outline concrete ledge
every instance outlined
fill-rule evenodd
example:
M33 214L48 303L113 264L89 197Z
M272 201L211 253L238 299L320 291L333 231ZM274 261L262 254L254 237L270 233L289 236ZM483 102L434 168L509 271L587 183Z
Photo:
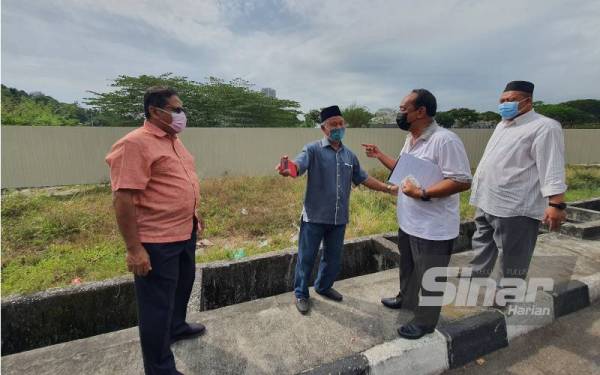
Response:
M449 368L455 368L461 366L495 350L508 346L508 341L506 323L504 315L496 311L488 311L439 327L439 331L443 333L447 339Z
M513 313L509 310L505 315L507 330L507 336L509 343L515 338L522 335L552 323L555 319L554 306L554 299L551 294L539 290L536 294L536 299L534 303L521 303L513 304L514 308L524 310L529 309L529 311L523 314ZM536 312L543 312L539 315L536 315Z
M284 251L273 252L257 256L245 258L235 261L210 263L202 266L201 279L198 286L200 302L195 311L204 311L223 307L292 291L297 255L297 249L288 249ZM369 236L346 241L344 245L341 270L337 280L341 280L398 267L399 255L395 244L379 236ZM318 272L319 262L315 262L310 285L312 286ZM321 248L316 260L323 254Z
M175 345L174 352L186 373L203 373L205 365L213 361L226 361L215 366L230 374L234 368L245 374L264 373L293 373L301 370L303 361L286 356L286 362L294 361L301 366L294 371L283 371L290 363L279 364L282 371L266 368L272 359L272 350L279 350L267 345L258 350L248 347L248 328L244 318L240 318L240 308L248 316L258 313L258 332L266 332L267 327L273 327L277 318L288 321L280 334L288 337L288 329L297 332L298 342L317 353L306 340L314 335L314 329L329 321L328 329L321 329L320 334L328 336L318 338L318 342L324 339L331 345L354 345L348 327L357 328L363 335L357 336L360 341L370 334L385 335L384 341L361 348L354 354L304 370L302 374L392 374L396 373L433 374L457 367L510 344L509 340L550 322L545 320L526 329L511 329L515 322L525 327L530 321L489 309L467 317L441 323L438 331L415 341L399 338L389 330L397 326L396 312L380 308L375 296L367 302L362 299L372 294L372 287L364 285L368 277L374 287L384 280L396 284L393 270L340 282L341 291L362 288L365 297L347 295L350 306L317 300L314 318L293 319L295 311L285 295L201 313L211 332L221 332L232 324L227 319L236 319L244 325L225 335L213 335ZM71 373L83 373L75 370L88 369L85 373L98 372L103 374L122 373L141 373L141 361L135 328L4 357L2 371L8 374L23 371L44 374L59 368ZM600 295L600 272L560 285L554 293L538 292L535 306L554 308L557 299L562 304L575 306L571 312L588 306L577 301L592 301L591 295ZM253 363L246 362L239 350L253 353ZM352 314L352 324L343 319ZM294 344L291 350L296 353L299 348ZM233 360L237 365L224 365ZM588 292L587 299L581 296ZM98 368L99 361L104 365ZM368 342L378 341L371 338Z
M566 315L586 307L590 305L590 299L588 285L578 280L573 280L556 285L552 294L554 302L554 314L555 318Z
M561 227L560 232L566 235L583 239L595 239L600 237L600 220L596 220L594 221L589 221L581 223L566 223Z
M2 355L10 354L63 342L92 336L137 325L137 309L132 277L128 276L94 283L87 283L77 287L57 288L29 295L8 297L2 300L1 306L2 316Z
M484 355L508 346L514 338L551 323L559 317L586 307L592 302L600 302L600 272L558 285L553 293L537 292L535 304L518 304L523 307L550 308L550 315L541 317L512 315L493 310L489 310L463 319L440 325L434 334L428 335L419 340L413 341L400 338L377 345L360 353L302 372L306 374L394 374L400 373L421 374L438 374L448 369L459 367Z
M590 304L596 303L600 301L600 272L595 274L578 278L577 280L587 285L588 287L588 292L589 296Z
M135 301L131 276L73 287L51 290L33 295L9 297L2 301L2 313L6 315L2 321L2 351L3 355L120 329L115 322L129 328L136 324ZM500 331L499 338L489 333L496 344L485 350L497 350L503 337L507 341L543 325L549 324L553 319L586 307L591 303L600 300L600 273L589 275L587 268L581 275L587 275L557 286L554 292L536 301L535 306L552 308L552 320L531 322L508 314L504 319L504 332ZM346 242L349 263L348 272L342 274L351 278L355 265L367 264L366 268L375 271L395 267L399 258L397 247L393 241L397 233L392 232L381 236L371 236ZM419 353L419 348L408 349L394 346L391 342L403 341L394 337L393 341L383 343L384 347L370 351L368 359L364 347L363 355L384 373L391 363L402 363L401 353L409 358L408 353ZM293 249L230 262L224 262L206 265L223 270L241 264L247 266L255 261L259 264L274 256L285 258L282 262L289 268L296 263L284 257L295 255ZM448 367L459 362L456 354L468 351L461 342L462 338L474 336L455 327L446 344ZM574 239L573 254L577 256L584 255L594 260L597 253L594 241L585 241ZM244 277L240 284L248 283L251 277L256 286L263 285L259 275L272 269L262 265L262 272L248 273L241 272ZM201 288L195 288L198 298L190 304L200 311ZM199 268L198 286L207 280L202 278L203 266ZM360 366L347 366L340 369L353 369L360 371ZM459 321L449 325L440 325L441 332ZM488 325L488 333L490 321L484 319L481 324ZM473 329L482 329L474 323L469 326ZM476 359L479 355L473 354L469 360ZM390 352L389 360L382 354ZM489 311L484 314L499 314L494 311ZM62 328L56 328L55 324L64 324ZM250 299L260 298L249 294ZM466 231L469 224L463 223ZM32 333L40 336L27 336ZM88 293L83 298L81 293ZM18 344L10 340L18 340Z
M369 374L379 375L396 374L400 371L403 373L416 374L437 374L449 368L447 344L444 335L437 331L418 340L408 340L400 338L374 347L364 352L369 364L370 370Z
M600 211L600 198L596 198L592 199L579 201L570 202L569 205L574 207L578 207L582 208L596 211Z
M363 375L372 374L369 370L369 362L366 356L361 353L352 356L346 357L331 363L326 364L302 372L299 374L316 375Z
M573 206L573 204L568 204L566 211L568 219L575 222L580 222L593 221L600 220L600 211L592 209L584 208L589 202L582 202L583 206Z
M53 289L29 295L16 295L2 300L2 355L10 354L132 327L137 324L137 307L132 276L125 276L98 282L86 283L81 285ZM199 265L189 307L189 312L209 310L292 291L297 249L288 249L232 261L211 263ZM381 271L396 267L399 260L398 250L395 244L376 235L345 241L342 269L338 279L344 279ZM379 237L382 241L374 242ZM313 278L317 274L315 268Z

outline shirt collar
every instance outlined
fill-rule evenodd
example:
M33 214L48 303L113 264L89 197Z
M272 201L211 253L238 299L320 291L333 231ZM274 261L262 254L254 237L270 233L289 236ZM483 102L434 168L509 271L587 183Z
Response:
M331 144L328 138L327 137L323 137L323 139L321 141L321 147L323 148L329 146L331 146ZM342 142L340 142L340 149L342 149L344 147Z
M434 119L423 131L421 135L416 139L416 141L420 140L427 141L431 136L438 128L438 124L437 123ZM410 131L407 137L409 141L412 141L413 137L411 132L410 134Z
M531 121L535 115L535 113L534 109L531 109L531 110L519 116L512 120L503 120L502 123L504 123L506 127L507 126L517 126Z
M169 136L169 134L155 125L149 121L145 120L143 126L144 130L158 137L164 137ZM177 134L175 134L171 137L176 138L177 138Z

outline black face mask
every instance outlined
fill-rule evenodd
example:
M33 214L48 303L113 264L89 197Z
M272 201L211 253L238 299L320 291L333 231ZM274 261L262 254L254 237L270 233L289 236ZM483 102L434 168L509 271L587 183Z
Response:
M396 118L396 122L399 128L403 130L407 131L410 129L411 125L412 124L407 121L407 117L408 113L399 112Z

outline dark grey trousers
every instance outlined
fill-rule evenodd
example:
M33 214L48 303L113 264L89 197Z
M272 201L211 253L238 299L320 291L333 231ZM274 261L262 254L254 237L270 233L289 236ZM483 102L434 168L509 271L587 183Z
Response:
M441 306L421 306L417 304L419 293L423 296L432 296L441 297L444 293L432 292L422 288L422 279L425 272L429 269L435 267L447 267L450 260L454 239L441 241L429 240L409 235L399 229L398 234L398 246L400 254L400 287L404 308L414 309L414 318L412 322L420 326L428 328L436 326L441 312ZM438 282L445 282L447 277L437 279Z
M478 208L476 212L475 220L476 230L472 239L472 247L476 254L471 263L472 269L472 277L489 277L493 270L499 253L501 254L500 278L526 278L539 232L540 221L525 216L509 217L497 217L486 213Z

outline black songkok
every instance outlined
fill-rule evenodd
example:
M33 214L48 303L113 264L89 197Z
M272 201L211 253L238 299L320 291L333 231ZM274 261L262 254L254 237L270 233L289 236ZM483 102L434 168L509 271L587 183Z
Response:
M342 114L338 106L334 105L335 106L332 106L321 109L320 115L321 123L325 122L328 118L338 116L342 116Z
M530 82L526 81L512 81L507 84L505 90L504 88L504 92L509 91L517 91L524 92L530 94L532 94L534 90L534 84Z

